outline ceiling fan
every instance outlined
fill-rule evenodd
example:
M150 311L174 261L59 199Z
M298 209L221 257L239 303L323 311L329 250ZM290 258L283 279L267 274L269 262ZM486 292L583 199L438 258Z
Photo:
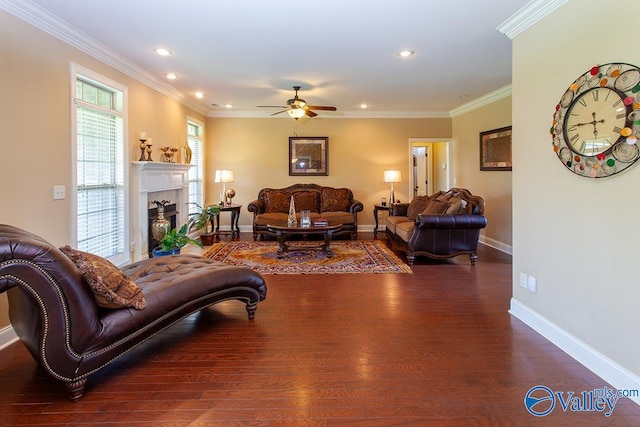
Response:
M284 109L270 115L272 116L286 112L293 118L297 120L298 119L305 115L309 117L314 117L318 115L313 110L337 111L337 108L332 106L316 106L310 105L303 99L298 97L298 91L302 88L299 86L293 86L295 93L294 98L288 100L286 106L256 106L259 108L282 108Z

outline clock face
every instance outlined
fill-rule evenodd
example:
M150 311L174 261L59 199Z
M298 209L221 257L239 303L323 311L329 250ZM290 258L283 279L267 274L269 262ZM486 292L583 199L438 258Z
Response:
M636 162L640 156L637 141L640 137L640 69L630 64L618 63L611 63L593 67L573 82L562 96L555 110L551 129L553 148L561 161L568 169L579 175L595 178L606 177L622 171Z
M627 111L622 98L615 90L604 87L596 87L581 94L574 100L568 109L565 117L564 132L565 140L569 142L571 148L578 154L582 155L593 156L606 151L621 137L620 132L625 126L627 118Z

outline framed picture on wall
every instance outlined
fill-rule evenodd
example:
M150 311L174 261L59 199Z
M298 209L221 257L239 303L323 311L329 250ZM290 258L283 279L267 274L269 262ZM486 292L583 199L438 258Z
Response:
M289 176L328 176L328 137L289 137Z
M510 126L480 133L480 171L512 171L512 127Z

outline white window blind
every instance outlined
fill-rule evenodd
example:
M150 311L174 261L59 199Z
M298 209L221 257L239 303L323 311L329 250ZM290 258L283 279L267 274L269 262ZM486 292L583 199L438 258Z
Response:
M187 122L188 144L192 151L191 165L193 165L189 170L189 203L197 203L201 206L204 206L204 190L203 145L203 125L190 120ZM190 213L197 211L195 205L189 204Z
M107 258L113 259L124 254L126 244L125 217L124 146L124 129L122 111L122 92L97 84L78 75L76 82L75 104L76 112L76 215L76 242L78 249Z

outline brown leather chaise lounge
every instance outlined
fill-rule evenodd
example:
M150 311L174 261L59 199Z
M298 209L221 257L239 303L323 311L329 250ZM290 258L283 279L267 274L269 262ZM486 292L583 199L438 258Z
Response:
M9 314L13 328L33 357L48 374L65 383L71 400L76 401L83 396L87 377L158 333L195 312L222 301L234 299L245 303L249 318L253 320L258 303L266 298L266 286L263 278L252 270L220 263L198 256L185 254L147 259L130 265L122 269L125 274L141 291L145 307L141 309L131 307L105 308L98 305L97 298L78 267L67 254L34 234L9 225L0 225L0 292L8 292Z

